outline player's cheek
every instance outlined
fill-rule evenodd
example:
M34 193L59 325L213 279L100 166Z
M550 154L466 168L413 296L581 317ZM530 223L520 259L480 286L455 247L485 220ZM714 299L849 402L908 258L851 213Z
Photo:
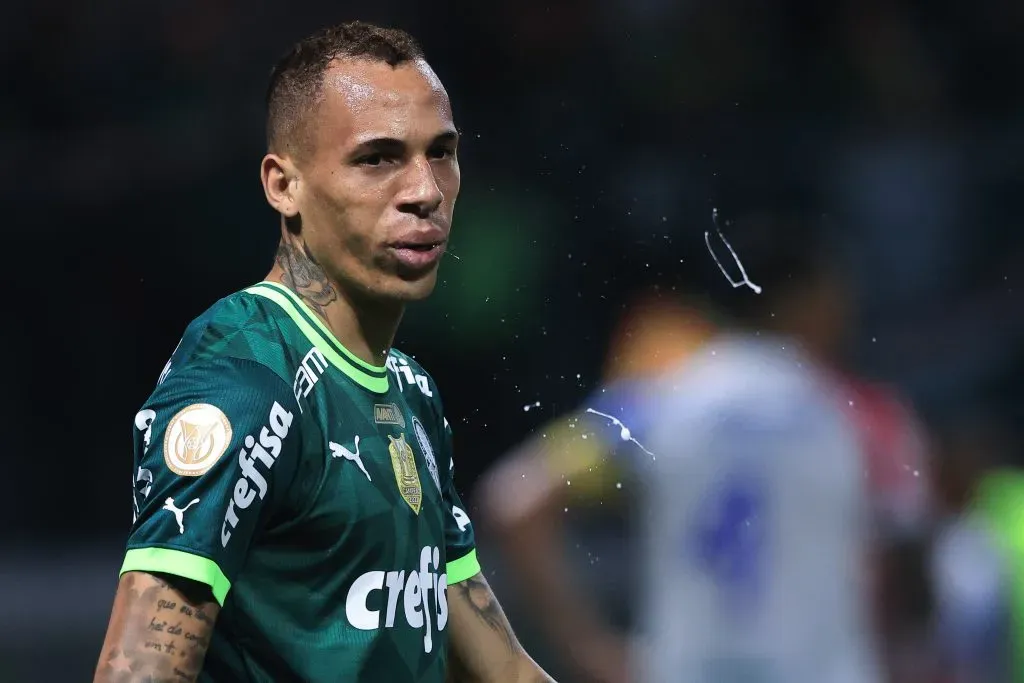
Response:
M437 174L437 181L445 200L450 206L454 204L461 187L461 176L459 164L456 158L449 163Z

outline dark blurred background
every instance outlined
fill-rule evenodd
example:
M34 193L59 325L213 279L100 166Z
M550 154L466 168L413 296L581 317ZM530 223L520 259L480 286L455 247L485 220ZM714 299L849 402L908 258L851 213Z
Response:
M0 186L8 219L7 313L1 342L8 367L2 401L6 493L0 499L0 681L88 680L101 642L130 521L131 422L188 322L217 299L263 277L271 263L279 225L257 182L263 146L263 95L269 68L291 43L325 24L357 17L399 26L417 35L451 95L461 132L463 181L451 246L435 297L409 311L396 344L422 361L440 384L456 439L459 486L470 500L475 480L494 458L537 425L578 402L597 383L609 332L636 285L710 260L703 241L715 207L725 215L780 198L826 211L833 218L857 297L856 331L847 342L856 371L899 387L930 425L979 407L1009 425L1024 419L1024 243L1020 205L1024 182L1024 3L1014 0L943 3L904 1L619 0L493 3L381 1L370 3L186 0L144 2L40 0L0 23L0 61L3 65Z

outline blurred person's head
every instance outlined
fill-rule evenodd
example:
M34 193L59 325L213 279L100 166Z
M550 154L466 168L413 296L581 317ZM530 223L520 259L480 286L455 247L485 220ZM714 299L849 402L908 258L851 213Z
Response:
M813 354L827 361L836 360L846 336L850 313L850 293L835 255L830 249L828 239L828 222L821 214L798 210L766 210L750 211L720 224L722 234L732 248L750 280L761 288L759 295L745 285L734 288L719 271L720 286L715 286L715 276L712 272L707 289L716 309L724 314L726 324L745 331L760 331L794 337ZM734 282L740 280L739 269L728 248L712 227L709 241L723 267L729 271Z
M715 325L705 309L685 296L667 295L661 289L651 289L637 292L613 328L603 369L603 379L609 382L627 378L636 378L655 375L684 360L714 334Z
M606 299L613 313L609 337L602 370L602 377L605 382L656 375L681 362L717 332L711 303L699 295L697 283L703 282L694 270L683 265L677 252L662 245L628 242L610 257L613 263L610 279L614 284Z
M444 251L461 182L456 150L458 139L448 95L414 39L403 31L355 21L325 29L297 43L273 68L267 95L267 151L260 170L267 200L282 216L282 237L305 252L303 262L319 265L346 297L398 302L422 299L434 289L438 263ZM278 259L288 257L283 248Z

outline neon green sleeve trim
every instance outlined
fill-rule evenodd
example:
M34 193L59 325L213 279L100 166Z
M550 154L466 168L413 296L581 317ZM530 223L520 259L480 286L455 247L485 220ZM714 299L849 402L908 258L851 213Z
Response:
M216 563L206 558L179 550L165 548L151 547L149 548L129 549L118 575L131 571L160 572L194 580L209 585L217 602L222 606L231 586L230 582Z
M466 555L456 560L446 563L447 584L452 585L466 580L474 576L482 570L478 560L476 551L474 548Z

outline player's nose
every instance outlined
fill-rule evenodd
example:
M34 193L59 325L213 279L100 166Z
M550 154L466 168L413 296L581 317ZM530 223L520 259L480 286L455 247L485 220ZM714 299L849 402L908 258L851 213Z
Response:
M403 177L404 182L397 198L399 211L415 215L419 218L428 218L436 211L443 201L444 197L434 174L434 169L427 158L417 158L407 165Z

